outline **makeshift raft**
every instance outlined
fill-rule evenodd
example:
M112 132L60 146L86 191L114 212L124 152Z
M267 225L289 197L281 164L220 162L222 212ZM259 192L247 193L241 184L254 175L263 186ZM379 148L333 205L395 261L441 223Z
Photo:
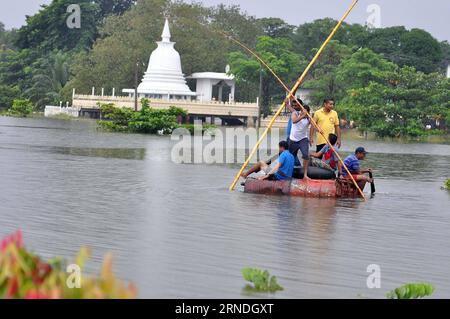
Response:
M262 181L257 179L250 178L245 181L243 190L247 193L273 195L282 195L298 197L327 198L354 198L359 197L359 193L353 182L349 179L336 179L333 172L319 168L309 167L308 172L308 176L313 179L306 181L302 180L303 174L303 169L296 169L293 180L281 181L272 181L266 180ZM357 182L362 191L363 191L367 182Z

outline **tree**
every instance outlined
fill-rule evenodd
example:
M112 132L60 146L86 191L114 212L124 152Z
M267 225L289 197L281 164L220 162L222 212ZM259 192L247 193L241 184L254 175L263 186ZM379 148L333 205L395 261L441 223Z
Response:
M135 0L97 0L93 2L99 3L101 15L102 17L106 17L110 15L121 15L125 13L131 6L135 4Z
M283 20L279 18L262 18L257 21L263 31L265 35L275 38L292 38L294 29L294 26L290 25Z
M29 86L31 82L33 67L32 69L33 61L37 60L38 52L31 50L26 49L19 51L9 51L1 57L0 64L0 84L6 85L12 87L16 87L22 91L26 90Z
M309 79L304 85L305 88L310 88L314 90L310 97L313 104L318 105L326 98L332 97L338 100L342 98L345 93L345 82L339 81L337 78L336 70L342 61L345 61L351 54L351 49L347 46L342 44L336 40L332 40L317 62L310 74ZM313 52L318 51L315 48Z
M255 18L243 13L238 5L232 5L228 6L221 4L211 9L210 18L211 19L210 26L214 29L224 31L251 47L255 47L257 38L263 35L263 33Z
M13 102L16 98L20 97L20 92L17 88L4 85L0 85L0 108L9 108L11 107Z
M443 58L441 62L441 68L444 73L448 72L447 71L447 69L450 63L450 45L448 41L444 41L440 43Z
M413 29L402 36L402 53L405 57L400 65L407 65L414 66L419 71L426 73L430 73L439 71L441 62L443 58L442 48L439 42L430 34L423 30L417 29Z
M336 71L337 80L342 83L345 83L345 89L358 88L368 86L370 82L379 82L383 80L385 76L385 72L391 72L396 69L396 65L393 63L385 59L380 55L375 53L369 49L365 48L357 51L351 55L351 57L341 62Z
M10 109L8 110L8 114L12 116L22 117L26 117L32 113L33 111L33 103L29 100L14 100L12 105Z
M346 105L347 113L350 120L355 120L361 131L371 131L382 137L417 136L426 134L425 126L430 120L444 119L450 109L449 96L449 80L437 73L427 74L417 71L412 67L404 67L384 72L383 78L380 82L371 81L367 86L351 89L349 95L342 103Z
M47 56L49 57L39 59L37 63L40 64L32 79L32 86L23 93L31 100L34 101L36 106L41 109L46 105L51 104L55 104L63 100L61 93L62 89L68 81L69 75L68 55L61 52L57 52Z
M413 29L409 31L403 26L399 27L379 28L371 31L367 40L366 46L377 53L383 54L384 57L401 66L409 65L414 66L417 70L429 73L439 71L442 65L443 54L440 43L427 32L419 29Z
M0 54L3 52L10 50L14 48L13 41L15 34L16 30L6 30L4 25L1 21L0 24Z
M330 18L325 18L316 20L310 23L306 23L299 26L294 33L293 37L294 47L295 51L303 55L309 59L313 57L314 53L313 49L319 49L322 44L336 25L337 21ZM344 22L333 38L341 43L350 47L356 46L360 47L364 44L368 35L368 32L366 27L356 24L349 24Z
M231 73L233 73L239 83L258 83L262 71L262 97L263 113L266 115L270 114L271 97L283 99L286 95L285 90L279 85L270 72L260 65L260 63L253 57L249 57L238 51L229 54L229 60L231 68ZM284 79L285 83L289 83L293 81L305 64L304 57L292 52L292 44L288 39L280 38L275 39L267 36L258 37L256 48L257 53L273 70L277 75Z
M90 49L97 36L97 24L100 14L100 8L98 4L89 0L82 0L78 1L82 13L81 18L82 27L78 29L76 28L68 28L66 22L71 13L67 13L67 8L74 2L70 0L54 0L48 5L43 5L41 10L36 14L32 16L28 16L26 25L20 28L17 33L16 45L20 49L31 48L40 50L44 52L49 52L55 50L74 50Z

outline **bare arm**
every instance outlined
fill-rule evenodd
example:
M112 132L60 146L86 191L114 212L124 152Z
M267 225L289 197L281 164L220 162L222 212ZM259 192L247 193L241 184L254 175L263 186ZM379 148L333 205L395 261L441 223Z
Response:
M322 150L321 152L312 152L310 155L315 158L321 158L323 154Z
M314 125L311 125L310 130L309 138L310 142L310 146L313 146L314 142L314 139L315 129Z
M287 98L286 97L285 104L289 110L291 112L295 112L295 110L292 106L292 102L291 99Z
M277 163L273 169L271 170L269 174L264 176L258 179L262 180L265 180L269 178L271 176L276 174L281 166L281 163Z
M339 149L342 145L341 134L341 130L340 125L336 125L336 134L338 138L337 141L336 145Z
M308 117L306 116L308 116L306 112L303 112L299 115L297 111L294 110L293 114L292 112L292 120L293 124L295 124L301 121L303 119Z

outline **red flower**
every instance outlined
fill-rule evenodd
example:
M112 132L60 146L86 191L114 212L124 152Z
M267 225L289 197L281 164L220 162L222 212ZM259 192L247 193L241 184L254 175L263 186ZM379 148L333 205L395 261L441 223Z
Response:
M10 244L14 244L18 247L16 248L23 248L22 233L20 229L15 232L15 233L8 236L3 239L1 243L1 253L2 251L3 253Z
M6 295L6 298L9 299L14 297L18 291L18 280L15 276L10 282L9 280L8 287Z
M41 293L36 290L30 290L32 291L28 291L25 295L25 299L49 299L49 297L45 294Z

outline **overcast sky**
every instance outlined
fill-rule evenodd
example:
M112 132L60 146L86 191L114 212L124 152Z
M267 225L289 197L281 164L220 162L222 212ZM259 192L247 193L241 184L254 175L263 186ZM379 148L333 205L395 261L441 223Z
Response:
M409 28L421 28L428 31L439 40L450 40L450 0L361 0L347 21L364 24L369 16L367 9L372 4L377 4L381 10L381 26L403 25ZM338 19L350 4L352 0L278 0L274 1L258 0L205 0L197 2L202 2L207 5L213 5L221 3L230 4L238 4L249 14L258 17L279 17L292 24L296 25L319 18L328 17ZM41 4L48 4L52 0L0 0L0 19L8 28L19 27L25 23L25 15L31 15L37 12Z

